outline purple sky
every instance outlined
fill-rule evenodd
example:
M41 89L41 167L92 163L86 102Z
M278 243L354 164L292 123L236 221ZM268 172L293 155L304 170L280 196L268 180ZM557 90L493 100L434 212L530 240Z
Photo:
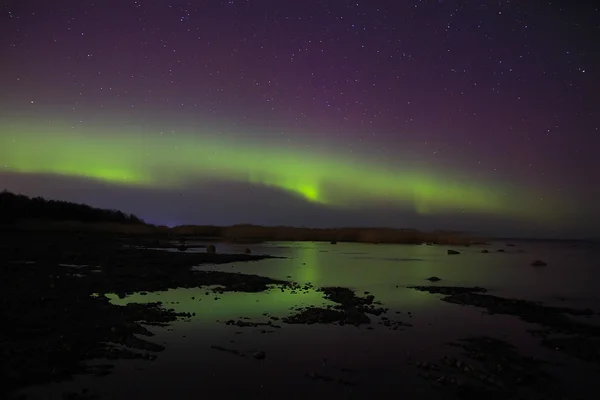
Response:
M507 181L567 199L574 219L568 230L534 231L530 234L572 236L599 235L591 219L600 217L597 205L600 201L600 79L599 62L600 12L593 2L567 1L340 0L318 1L235 0L188 1L112 0L82 1L8 0L0 7L0 125L11 120L91 120L117 124L126 119L153 121L164 126L184 124L201 132L207 127L265 142L290 141L301 152L314 145L378 157L392 164L409 156L447 171L466 171L490 182ZM29 194L83 201L133 212L156 223L229 223L244 222L319 225L381 224L402 210L326 211L259 188L247 213L231 200L232 213L223 210L223 197L194 187L182 192L160 191L151 203L141 191L61 178L7 174L0 175L0 187ZM503 234L529 234L526 222L509 225L490 219L470 219L463 216L425 217L405 211L402 215L407 227L463 228ZM230 199L248 190L229 185L226 190ZM198 212L197 202L203 202L204 214Z

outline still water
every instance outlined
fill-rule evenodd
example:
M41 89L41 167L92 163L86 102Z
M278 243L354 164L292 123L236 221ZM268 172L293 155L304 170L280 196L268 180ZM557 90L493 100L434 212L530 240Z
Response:
M226 293L216 296L204 288L171 290L113 300L114 304L161 301L168 308L196 314L189 322L180 321L168 328L149 328L157 335L149 339L167 347L155 361L118 361L113 374L101 378L85 376L70 382L40 387L27 391L33 398L58 399L65 390L76 391L85 388L102 398L119 399L150 399L159 398L196 399L205 395L240 395L267 398L276 397L301 398L307 395L332 396L339 398L369 398L393 395L411 398L439 398L439 393L422 379L411 361L438 361L441 356L456 354L456 350L445 343L474 335L486 335L506 340L517 346L521 353L557 363L549 372L560 376L577 394L598 392L600 382L590 378L599 372L596 367L542 347L527 331L538 327L509 316L483 314L481 309L442 302L439 296L412 290L405 286L430 284L425 278L439 276L443 286L483 286L496 296L539 301L553 305L600 310L600 248L583 244L531 242L514 242L516 246L506 247L505 243L491 243L488 254L481 253L483 246L457 247L413 245L336 244L303 242L253 245L216 244L219 252L241 252L248 246L254 254L269 254L288 258L195 267L200 269L247 273L311 284L317 287L330 286L350 287L359 294L368 291L389 310L387 316L413 325L399 330L392 330L378 324L379 317L373 317L372 330L365 327L321 325L286 325L264 334L262 327L240 327L223 324L225 320L247 318L254 322L268 322L265 313L279 317L290 315L292 307L325 304L321 293L315 292L293 294L276 289L261 293ZM306 378L308 372L356 383L352 386ZM212 349L211 345L234 349L249 356L243 357ZM546 267L536 268L529 265L536 258L548 262ZM251 355L258 351L265 351L265 360L256 360ZM447 249L460 250L460 255L447 255Z

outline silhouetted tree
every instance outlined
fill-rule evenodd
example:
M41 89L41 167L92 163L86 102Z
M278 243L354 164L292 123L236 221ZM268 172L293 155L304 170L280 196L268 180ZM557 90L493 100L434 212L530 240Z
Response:
M143 220L132 214L126 214L118 210L111 210L95 208L88 205L54 200L47 200L41 197L30 198L24 195L14 194L5 190L0 193L0 224L12 224L19 220L26 219L63 220L68 220L86 222L110 222L134 224L144 224Z

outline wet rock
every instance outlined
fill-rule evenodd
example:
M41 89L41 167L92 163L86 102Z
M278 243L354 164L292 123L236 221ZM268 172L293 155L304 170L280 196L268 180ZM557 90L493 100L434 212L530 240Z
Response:
M441 281L441 278L440 278L436 276L432 276L432 277L426 279L429 281L434 282Z
M251 254L251 249L249 248L245 248L244 253L247 254Z
M498 339L487 337L474 337L465 339L449 344L462 350L461 358L444 356L440 359L440 363L417 362L416 367L423 371L422 376L440 388L444 388L444 392L448 394L454 393L457 398L477 399L482 398L497 400L531 398L540 399L563 399L565 394L556 383L556 379L547 374L543 368L544 362L520 355L512 345Z
M264 360L266 357L266 353L263 351L258 351L253 354L253 358L259 360Z
M243 254L216 254L160 251L132 245L126 239L97 235L83 241L69 234L39 234L30 232L13 234L3 235L1 242L9 248L0 254L0 307L4 324L0 342L0 369L10 371L7 383L0 392L13 391L23 387L68 379L77 374L108 374L112 369L86 366L86 361L94 359L153 359L165 348L147 339L153 335L144 325L167 327L179 318L191 318L193 314L176 312L165 308L160 303L113 305L105 294L113 293L122 299L134 293L147 294L175 287L195 287L218 285L225 291L240 291L259 292L267 289L272 285L287 285L287 281L275 281L263 277L214 271L194 271L190 267L206 263L223 263L258 260L268 257ZM27 254L29 264L14 263L23 259L23 254ZM74 277L72 265L76 265L80 277ZM54 288L48 284L49 276L53 277ZM7 350L11 357L3 357ZM47 360L42 363L33 360Z
M438 286L411 286L407 288L409 288L430 293L435 294L454 295L458 294L471 293L475 293L479 292L483 293L488 291L484 288L480 287L460 287Z
M215 254L216 252L216 247L213 245L207 245L206 248L206 253L211 254Z
M544 266L548 266L546 265L548 264L543 261L539 260L535 260L529 265L537 267Z
M332 382L341 384L349 386L351 386L355 385L355 383L341 378L324 375L315 372L311 372L306 374L307 377L313 380L317 381Z
M596 314L592 309L576 309L572 308L547 306L537 302L524 300L503 298L487 294L483 294L485 290L473 290L473 288L441 288L432 286L416 288L414 289L435 293L439 293L447 295L442 300L449 303L473 306L483 308L490 314L500 314L516 316L524 321L543 326L542 330L529 330L531 334L541 339L541 344L550 348L564 352L587 361L600 362L600 326L595 324L587 324L570 318L566 315L579 316L592 316Z
M382 317L382 322L379 323L391 330L399 330L400 328L411 327L414 325L398 320L383 319Z
M461 253L455 250L449 249L447 252L448 255L457 255Z
M490 252L486 249L481 250L481 253L488 253Z
M331 241L330 244L337 244L337 241Z
M280 326L276 325L274 325L270 319L267 323L259 322L246 321L238 320L229 320L224 322L227 325L233 325L239 327L250 327L267 326L271 327L280 328Z
M210 345L211 349L217 350L220 351L225 352L239 356L243 357L244 355L239 351L234 349L226 348L222 346L216 345Z
M283 323L294 324L312 324L319 323L326 324L353 325L357 326L372 323L367 314L380 315L388 310L387 309L374 307L374 295L369 295L365 298L359 297L349 288L337 287L326 287L320 289L324 294L324 298L338 304L329 308L317 307L313 306L299 309L297 313L282 319Z
M311 306L303 309L300 312L282 319L282 322L289 324L317 324L315 323L326 324L353 325L371 324L371 322L368 316L361 312L352 309L348 310L337 310Z

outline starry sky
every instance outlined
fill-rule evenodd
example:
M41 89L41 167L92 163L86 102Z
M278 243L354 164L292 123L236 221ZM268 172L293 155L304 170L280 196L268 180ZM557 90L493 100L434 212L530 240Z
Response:
M228 224L243 223L307 226L386 226L425 229L452 229L507 236L598 237L600 193L600 51L595 37L600 37L600 9L591 1L438 0L306 0L297 2L268 0L159 1L155 0L6 0L0 9L0 189L120 209L158 224Z

